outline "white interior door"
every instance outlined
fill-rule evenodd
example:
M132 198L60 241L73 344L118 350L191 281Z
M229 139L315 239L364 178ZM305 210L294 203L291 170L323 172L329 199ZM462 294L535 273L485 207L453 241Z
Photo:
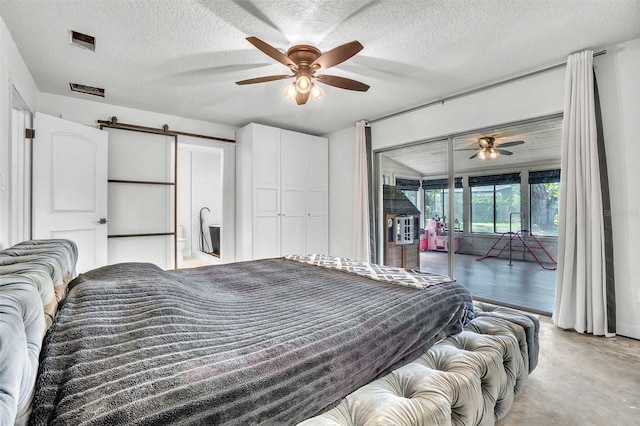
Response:
M77 272L84 272L107 264L107 187L108 139L105 131L61 119L37 112L34 119L35 137L33 141L33 239L65 238L72 240L77 244L79 253L77 267Z
M17 91L15 87L11 86L11 113L9 149L9 162L10 166L9 185L9 214L8 245L14 245L22 241L31 239L31 148L32 144L31 139L26 138L25 129L32 129L32 113Z

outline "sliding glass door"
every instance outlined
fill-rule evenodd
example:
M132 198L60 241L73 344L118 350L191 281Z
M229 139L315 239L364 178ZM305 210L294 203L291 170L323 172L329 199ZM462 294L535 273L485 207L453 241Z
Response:
M555 281L555 254L557 249L558 212L562 116L555 115L499 127L452 135L446 139L429 140L376 152L375 158L380 186L378 194L379 262L385 263L384 251L396 249L385 230L393 224L387 223L389 203L385 204L383 187L398 186L404 195L420 212L419 262L421 270L450 276L465 285L476 298L545 313L552 312Z

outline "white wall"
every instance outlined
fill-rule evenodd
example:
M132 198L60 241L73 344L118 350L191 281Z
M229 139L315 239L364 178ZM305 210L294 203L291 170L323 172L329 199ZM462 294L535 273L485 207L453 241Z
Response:
M95 127L98 120L109 120L112 116L116 116L119 122L157 128L161 128L164 124L168 125L170 130L174 130L219 137L233 140L235 136L235 127L231 126L163 114L99 102L92 100L91 96L87 95L88 99L82 99L41 92L37 110L58 117L75 122Z
M608 160L613 220L618 334L640 339L640 287L636 283L640 270L640 263L636 261L640 256L640 203L635 186L640 179L640 168L637 164L640 154L640 78L640 38L607 49L607 54L594 58L602 103L603 123ZM562 112L563 105L565 69L561 68L453 100L372 123L372 145L374 150L448 135ZM352 128L330 134L330 182L336 182L330 188L330 230L332 254L353 255L353 230L339 219L353 216L353 167L349 161L354 156L355 132Z
M491 126L509 123L530 118L534 118L561 112L563 108L564 82L564 69L557 69L467 96L371 123L372 139L372 147L374 151L382 148L454 134Z
M30 109L35 110L38 100L38 89L4 23L0 17L0 249L5 248L9 245L9 181L10 171L9 167L10 149L10 123L9 119L10 115L9 107L10 103L10 84L14 85Z
M178 227L182 227L182 235L177 235L185 240L185 249L183 253L184 256L191 256L191 247L197 247L197 241L193 241L191 235L192 231L191 224L192 211L191 206L192 206L191 195L192 190L191 185L191 151L179 143L178 152L177 199L177 221Z
M611 212L613 229L617 314L617 330L619 334L640 339L640 286L637 281L640 276L640 214L640 198L637 185L640 180L640 68L640 38L607 49L607 54L594 59L601 103L611 200Z

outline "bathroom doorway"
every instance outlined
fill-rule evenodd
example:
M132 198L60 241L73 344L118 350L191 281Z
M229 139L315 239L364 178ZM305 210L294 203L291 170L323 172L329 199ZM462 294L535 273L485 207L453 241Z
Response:
M233 224L233 210L234 200L228 200L232 196L234 170L229 171L227 165L235 163L233 156L235 149L233 144L204 141L196 138L180 136L178 143L178 204L177 213L178 269L230 262L235 259L235 248L230 248L229 235L232 239L235 232Z

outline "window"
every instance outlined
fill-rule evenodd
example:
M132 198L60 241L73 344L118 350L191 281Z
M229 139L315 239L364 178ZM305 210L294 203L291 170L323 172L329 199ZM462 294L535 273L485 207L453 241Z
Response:
M425 195L425 207L424 212L425 222L424 227L427 228L427 220L431 219L447 221L446 212L448 208L449 198L448 179L436 179L434 180L427 180L423 181L422 185ZM455 178L454 201L454 226L456 230L463 230L463 199L462 178Z
M521 193L519 172L510 174L470 177L469 184L471 195L471 232L478 233L503 233L511 231L516 232L521 230Z
M425 207L424 211L425 221L429 219L441 220L444 215L444 189L440 188L438 189L425 189ZM426 229L426 223L425 226Z
M420 181L415 179L410 179L396 178L396 187L401 190L406 197L410 200L412 204L418 208L417 192L420 187Z
M454 230L463 230L463 191L462 187L454 189ZM449 197L449 190L445 188L444 193L444 204L448 209Z
M537 171L529 172L530 202L530 210L531 230L532 234L543 236L558 236L560 181L560 169L555 170Z
M418 208L417 195L417 190L402 190L403 194L410 200L412 204Z

